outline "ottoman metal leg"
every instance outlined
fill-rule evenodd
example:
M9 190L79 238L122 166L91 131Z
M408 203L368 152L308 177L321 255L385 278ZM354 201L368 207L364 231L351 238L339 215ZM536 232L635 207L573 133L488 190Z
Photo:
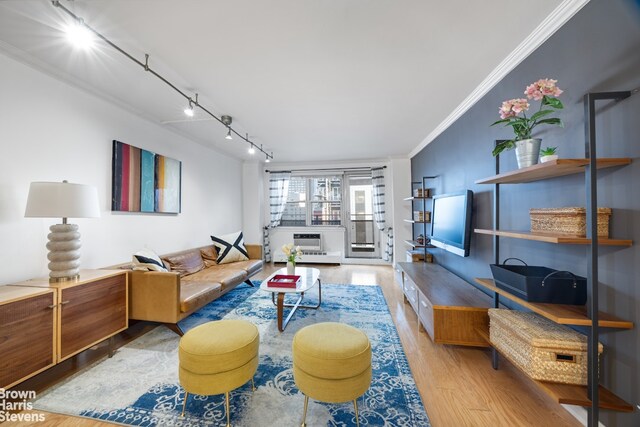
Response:
M253 376L251 379L252 388L252 392L255 392L257 390L255 386L254 380Z
M305 394L304 406L303 415L303 419L301 425L301 427L306 427L306 418L308 403L309 398Z
M230 411L229 396L229 392L226 392L225 395L225 405L227 421L226 427L231 427L230 420Z
M355 410L355 412L356 426L359 427L359 414L357 402L357 399L354 399L353 402Z
M183 403L182 414L181 412L181 417L184 417L185 413L186 405L189 394L189 393L185 391L185 395Z

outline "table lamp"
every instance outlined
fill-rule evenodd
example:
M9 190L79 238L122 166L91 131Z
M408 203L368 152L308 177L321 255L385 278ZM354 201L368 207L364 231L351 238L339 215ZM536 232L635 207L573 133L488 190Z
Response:
M51 225L46 247L49 251L47 258L50 261L48 265L50 271L49 278L50 282L55 282L78 279L79 275L80 257L80 235L77 224L67 224L67 218L85 218L100 217L100 212L96 187L88 185L77 184L64 182L31 182L25 213L25 217L55 218L62 218L62 224Z

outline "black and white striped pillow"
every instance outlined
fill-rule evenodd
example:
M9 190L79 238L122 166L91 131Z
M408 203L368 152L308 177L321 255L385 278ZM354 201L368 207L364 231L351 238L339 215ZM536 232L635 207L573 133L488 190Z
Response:
M211 238L218 251L217 263L222 264L240 261L244 261L249 259L248 254L243 241L243 232L237 232L218 237L212 235Z
M134 254L132 258L133 262L133 270L167 272L168 270L158 255L153 251L149 249L145 248Z

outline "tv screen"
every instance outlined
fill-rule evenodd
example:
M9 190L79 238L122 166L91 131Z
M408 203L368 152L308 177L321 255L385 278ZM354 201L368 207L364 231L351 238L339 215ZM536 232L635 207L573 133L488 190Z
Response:
M472 201L473 194L469 189L462 192L439 195L434 197L432 209L431 244L461 256L469 256Z

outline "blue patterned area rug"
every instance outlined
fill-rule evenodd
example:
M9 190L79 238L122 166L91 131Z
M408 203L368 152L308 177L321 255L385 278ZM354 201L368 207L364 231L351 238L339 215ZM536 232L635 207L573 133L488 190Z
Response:
M231 421L233 426L300 426L304 398L295 385L292 373L291 341L296 331L309 324L327 321L343 322L363 330L371 340L373 355L373 376L371 385L364 397L359 399L360 421L362 426L430 426L429 420L416 387L397 333L381 290L378 286L323 285L322 307L317 310L299 309L283 333L278 333L274 307L268 292L241 286L182 321L181 325L185 331L210 320L238 318L249 320L258 326L260 333L260 363L255 378L257 391L252 393L249 383L231 393ZM146 426L216 426L225 424L224 396L190 396L185 418L180 417L184 392L178 382L178 336L164 327L158 327L118 350L113 357L98 362L40 395L34 405L35 409L94 418L127 425ZM352 404L327 404L310 400L307 421L308 426L352 426L356 423ZM304 297L310 302L317 301L317 288Z

